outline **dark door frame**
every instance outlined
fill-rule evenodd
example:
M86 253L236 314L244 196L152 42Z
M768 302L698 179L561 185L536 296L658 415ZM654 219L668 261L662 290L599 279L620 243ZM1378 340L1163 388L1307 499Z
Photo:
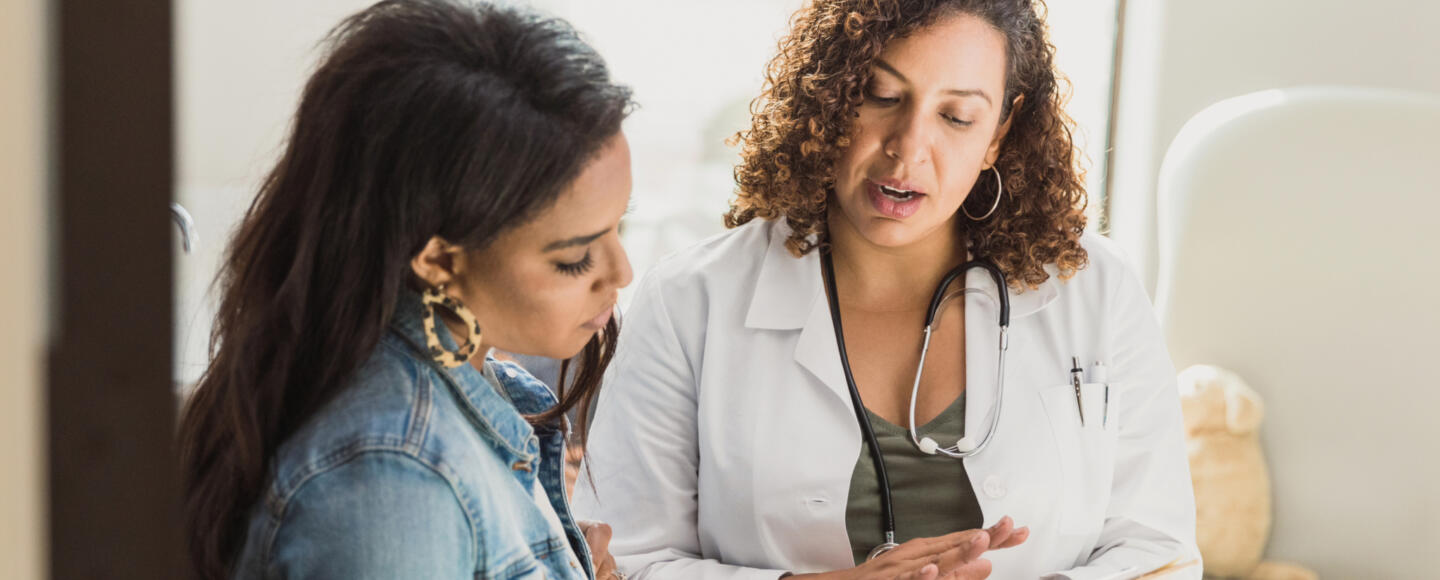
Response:
M55 189L53 248L55 305L48 373L48 421L50 577L54 579L163 579L183 576L176 460L172 446L176 404L172 392L172 229L167 208L174 188L171 0L129 0L114 2L60 0L52 3L54 81Z

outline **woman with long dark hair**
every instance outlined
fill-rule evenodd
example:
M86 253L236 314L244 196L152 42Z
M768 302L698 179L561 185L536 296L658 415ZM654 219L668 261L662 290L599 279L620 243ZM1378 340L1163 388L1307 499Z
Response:
M234 236L223 270L211 365L186 405L179 436L185 476L185 511L192 562L202 578L608 578L614 563L604 552L609 528L579 529L569 511L562 480L566 411L586 406L613 351L618 328L611 316L618 292L632 277L616 231L631 191L628 146L619 128L631 105L629 90L613 83L601 58L565 23L511 7L440 0L386 0L349 18L332 31L324 59L305 86L286 147ZM490 348L584 362L558 398L519 367L486 357Z

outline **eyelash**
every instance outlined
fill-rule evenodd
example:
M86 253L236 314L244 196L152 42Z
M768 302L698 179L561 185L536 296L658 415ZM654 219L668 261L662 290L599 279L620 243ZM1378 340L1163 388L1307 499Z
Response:
M883 106L889 106L897 104L900 98L890 98L880 97L867 91L866 98L878 105ZM941 114L941 117L948 123L958 128L963 128L968 127L974 123L968 121L964 121L947 114Z
M866 98L880 105L885 106L893 105L899 102L899 98L888 98L880 97L868 91L866 93Z
M570 276L580 276L590 271L594 264L591 253L587 250L586 254L580 261L571 263L556 263L555 266L560 273Z
M940 115L948 122L953 126L964 128L969 126L973 123L969 121L963 121L947 114Z

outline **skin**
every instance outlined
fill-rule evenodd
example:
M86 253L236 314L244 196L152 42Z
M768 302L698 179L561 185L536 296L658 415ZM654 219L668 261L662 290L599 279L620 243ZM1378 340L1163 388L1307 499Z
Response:
M472 251L435 237L412 260L412 270L431 287L441 287L474 314L483 332L479 347L470 364L481 365L490 348L561 359L573 358L603 326L616 303L619 289L629 284L634 276L618 235L619 222L628 208L631 189L630 151L623 132L611 139L555 202L528 222L500 234L488 247ZM611 535L609 525L586 521L580 525L590 547L599 578L608 578L615 570L615 560L608 550ZM458 320L446 319L446 325L459 344L469 333Z
M873 78L854 123L852 143L836 165L836 188L829 207L828 223L847 350L860 393L869 409L894 424L909 425L908 405L925 313L933 290L945 273L967 258L956 220L965 218L958 210L978 179L988 174L999 155L1010 121L1001 117L1007 60L1004 35L980 19L964 14L949 17L887 45L872 69ZM1016 528L1008 516L990 530L968 530L936 538L914 539L884 557L852 569L795 578L852 580L876 578L918 580L987 578L991 564L981 558L986 550L1017 546L1028 538L1029 528ZM955 353L959 356L929 356L917 403L916 423L922 425L934 418L964 393L964 300L951 301L939 317L931 345L932 353ZM882 180L925 194L915 211L904 218L882 213L871 202L871 189ZM1023 104L1018 96L1012 103L1012 112Z

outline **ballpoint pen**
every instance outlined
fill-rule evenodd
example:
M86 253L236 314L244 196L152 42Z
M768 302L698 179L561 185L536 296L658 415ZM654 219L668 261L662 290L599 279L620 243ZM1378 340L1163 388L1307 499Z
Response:
M1110 388L1107 382L1104 386L1104 410L1102 416L1102 429L1108 428L1109 395Z
M1085 418L1083 410L1082 389L1082 370L1079 366L1078 357L1072 357L1071 379L1074 389L1075 397L1080 418L1080 423L1083 429L1085 425Z

